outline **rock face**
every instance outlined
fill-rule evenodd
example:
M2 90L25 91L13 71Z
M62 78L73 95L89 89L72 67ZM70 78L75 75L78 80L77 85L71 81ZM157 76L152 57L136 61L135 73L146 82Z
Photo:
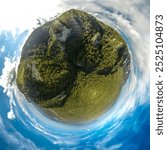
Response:
M128 52L128 48L124 40L117 31L101 22L91 15L81 11L72 9L72 10L67 11L57 18L35 29L29 37L24 46L22 51L20 63L18 68L17 79L17 84L19 89L27 98L29 100L34 102L45 110L63 121L69 122L83 122L95 119L96 118L103 113L111 106L118 96L122 86L126 81L130 71L129 67L130 63L130 56Z

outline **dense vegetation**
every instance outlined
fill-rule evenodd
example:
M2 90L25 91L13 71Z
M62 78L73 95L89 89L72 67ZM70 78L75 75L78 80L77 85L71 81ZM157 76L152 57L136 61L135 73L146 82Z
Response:
M52 21L48 22L34 30L26 42L23 48L17 75L17 84L19 89L26 97L53 114L60 119L66 121L84 121L93 119L101 114L114 102L118 95L122 86L127 79L130 69L129 70L130 58L127 46L124 40L117 31L99 21L94 17L82 11L72 9L64 13L60 16Z

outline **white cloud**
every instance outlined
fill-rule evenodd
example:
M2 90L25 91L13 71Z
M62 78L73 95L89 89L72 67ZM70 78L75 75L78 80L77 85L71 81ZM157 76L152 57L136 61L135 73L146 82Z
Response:
M8 88L10 83L12 79L12 75L15 67L15 62L13 62L10 58L6 57L5 58L4 67L2 71L2 75L0 77L0 87L1 85L4 89L4 92L6 92L7 88Z
M13 109L10 109L10 110L7 114L8 119L13 120L15 119L15 115L14 114Z
M1 46L3 47L0 49L0 53L1 51L3 53L5 50L5 46Z
M42 17L47 18L56 15L57 12L61 12L60 11L61 8L57 5L59 5L61 0L49 0L45 1L37 0L31 1L33 0L28 1L28 0L25 1L21 0L13 0L15 1L8 0L4 0L6 1L1 1L0 10L0 16L1 20L0 29L10 30L14 31L17 28L24 30L27 29L34 27L37 23L36 20L38 17Z
M13 110L13 105L14 107L15 103L13 99L13 89L12 82L14 82L15 78L14 80L15 67L16 63L9 58L7 57L5 58L4 67L2 71L2 75L0 77L0 87L1 85L4 89L3 92L6 93L9 98L9 102L10 108L9 112L7 114L8 119L13 119L11 120L15 119L15 116Z

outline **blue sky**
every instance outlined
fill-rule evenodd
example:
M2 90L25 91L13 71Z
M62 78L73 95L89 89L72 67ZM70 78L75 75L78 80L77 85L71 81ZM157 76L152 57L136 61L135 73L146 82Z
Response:
M144 150L149 148L149 96L149 35L149 0L139 0L135 1L129 0L125 1L117 0L104 0L103 3L99 0L88 0L84 1L76 0L61 0L28 1L15 0L9 3L9 0L7 0L2 3L0 11L0 18L2 22L0 25L0 107L0 149L7 148L11 149L15 148L24 149L36 149L40 148L49 149L72 148L77 149L81 149L85 146L89 149L131 149L135 150L142 149ZM27 102L23 96L18 91L15 84L11 85L9 84L12 74L12 69L17 69L21 52L21 48L27 37L31 32L37 23L36 19L40 17L49 20L49 18L53 17L70 8L77 8L92 14L107 24L113 26L123 35L129 46L129 50L131 55L131 73L128 80L124 86L116 102L113 107L96 121L86 125L78 126L64 124L48 119L45 115L41 114L41 111L31 104ZM6 9L11 10L10 13L4 13Z

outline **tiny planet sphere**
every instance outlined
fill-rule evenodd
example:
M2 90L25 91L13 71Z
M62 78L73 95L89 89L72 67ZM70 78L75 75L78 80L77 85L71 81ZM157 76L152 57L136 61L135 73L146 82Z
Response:
M122 88L128 77L130 70L130 56L128 51L128 47L125 41L117 31L111 27L98 20L93 16L85 12L76 9L72 9L65 12L57 18L46 23L35 29L28 38L22 50L20 62L17 73L17 84L18 88L25 96L29 102L33 102L49 114L64 122L72 122L77 123L90 121L96 119L110 108L117 98Z

